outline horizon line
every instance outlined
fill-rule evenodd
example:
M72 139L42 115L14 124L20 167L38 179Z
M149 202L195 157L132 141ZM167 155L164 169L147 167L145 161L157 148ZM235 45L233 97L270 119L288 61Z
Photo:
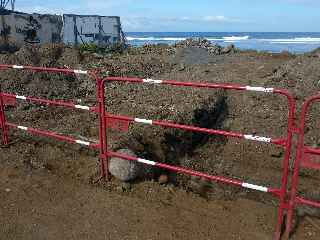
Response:
M258 31L123 31L126 33L319 33L320 35L320 31L305 31L307 32L301 31L260 31L262 32Z

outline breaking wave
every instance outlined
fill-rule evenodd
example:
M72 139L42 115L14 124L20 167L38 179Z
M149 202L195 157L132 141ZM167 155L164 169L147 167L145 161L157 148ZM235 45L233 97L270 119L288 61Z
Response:
M127 37L125 38L129 41L182 41L187 39L188 38L180 37L175 38L173 37L165 37L161 38L149 37Z
M303 38L297 38L279 39L258 39L256 40L261 41L268 42L278 44L319 44L320 42L320 38L305 37Z
M249 36L238 37L236 36L233 36L229 37L223 37L223 40L230 41L237 41L248 40L249 38Z
M133 37L129 36L125 38L129 41L182 41L188 39L185 37ZM215 38L207 37L203 37L206 39L210 41L239 41L248 40L249 38L249 36L233 36L229 37Z

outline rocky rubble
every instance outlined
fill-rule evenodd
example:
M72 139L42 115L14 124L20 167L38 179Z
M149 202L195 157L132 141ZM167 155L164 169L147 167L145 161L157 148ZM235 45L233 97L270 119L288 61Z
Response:
M234 53L238 51L233 44L228 45L230 46L224 47L223 47L217 44L213 44L209 41L207 39L199 38L190 38L183 41L179 42L175 44L175 47L178 48L186 48L195 47L203 49L206 49L210 54L215 55L221 55L225 54Z

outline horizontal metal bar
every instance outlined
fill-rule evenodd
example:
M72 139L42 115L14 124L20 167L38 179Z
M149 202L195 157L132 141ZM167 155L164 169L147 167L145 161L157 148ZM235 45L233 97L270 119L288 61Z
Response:
M261 142L270 143L277 145L284 146L285 144L285 140L283 139L274 139L256 136L250 135L245 135L241 133L229 132L220 130L216 130L210 129L191 126L178 124L165 121L149 120L124 116L118 115L106 114L106 118L108 118L127 121L154 125L163 127L174 128L189 131L199 132L208 134L213 135L221 135L235 138L244 139Z
M117 157L125 160L132 161L136 161L144 164L151 165L164 169L193 176L201 177L211 181L219 182L244 188L270 193L279 196L280 190L278 189L270 188L247 183L237 180L218 176L214 176L199 172L180 167L173 166L166 164L162 163L158 163L156 162L127 155L114 152L109 152L107 153L108 157Z
M21 100L27 101L35 103L48 105L61 106L76 109L89 110L87 111L95 112L96 107L95 106L91 107L87 106L77 105L73 103L63 101L59 100L51 100L43 99L27 96L22 96L11 94L6 93L2 93L2 94L4 97L15 98Z
M27 127L21 126L11 123L6 123L6 126L10 127L8 128L18 129L29 132L30 133L34 135L49 137L62 141L71 143L75 143L83 145L90 147L88 148L99 149L100 147L100 145L80 140L70 137L61 135L57 133L49 131L36 129Z
M67 74L76 74L74 73L81 74L88 74L91 72L83 70L68 69L52 68L40 67L28 66L12 65L0 64L0 69L10 69L23 70L27 70L45 72L51 72Z
M300 205L307 205L313 207L320 208L320 202L309 200L306 199L302 197L296 197L296 203Z
M104 79L103 78L103 82L108 81L118 81L122 82L141 83L152 83L166 85L179 86L190 87L201 88L218 89L235 90L248 91L252 91L268 93L275 93L287 96L287 97L291 98L291 96L287 90L271 88L259 87L251 86L247 86L231 84L224 83L218 84L207 83L185 82L176 81L170 80L160 80L146 79L140 78L120 77L108 77Z
M304 153L307 153L316 155L320 155L320 149L318 148L304 147Z
M147 79L139 78L117 77L108 77L104 80L109 81L118 81L136 83L143 83L147 82L148 83L156 81L156 83L160 83L164 85L168 85L183 86L188 87L207 88L220 88L227 89L242 90L246 90L246 86L235 85L229 84L219 84L203 83L183 82L168 80L156 80L148 79L148 81L145 80Z

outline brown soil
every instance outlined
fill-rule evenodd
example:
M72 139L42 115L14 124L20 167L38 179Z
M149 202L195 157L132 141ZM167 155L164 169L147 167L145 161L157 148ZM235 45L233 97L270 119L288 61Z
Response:
M206 239L271 239L275 226L277 201L269 196L219 184L209 184L204 191L198 191L188 177L169 173L170 183L162 186L154 180L163 172L150 169L149 174L132 185L130 189L125 189L114 179L108 183L92 184L93 180L97 177L98 153L87 149L43 138L34 137L20 132L10 131L10 147L0 149L0 225L0 239ZM131 50L126 54L103 57L91 54L81 54L76 50L57 45L36 48L28 46L13 54L0 54L0 62L7 63L88 69L103 68L112 75L151 77L155 79L172 79L182 81L226 83L283 88L287 89L295 96L299 107L305 98L318 92L320 77L320 59L318 51L304 55L276 54L249 52L238 52L221 55L203 54L204 49L158 46ZM108 112L149 119L161 119L211 128L274 137L283 137L286 133L287 100L279 96L229 91L196 90L189 88L111 83L105 88ZM110 132L109 146L114 150L125 146L133 149L141 157L186 167L203 172L231 177L266 186L278 187L280 183L283 151L276 147L239 140L205 136L147 126L131 125L128 133ZM5 92L55 99L69 100L94 105L95 94L94 81L85 77L64 76L39 73L34 74L10 70L1 72L1 85ZM52 130L63 134L97 140L97 119L95 115L67 109L19 103L18 109L7 109L7 119L21 125ZM299 191L302 195L319 197L319 173L310 170L301 172ZM318 111L314 106L308 119L307 143L313 146L320 146L317 117ZM302 218L292 239L319 239L320 231ZM315 217L314 221L320 225L320 220Z

